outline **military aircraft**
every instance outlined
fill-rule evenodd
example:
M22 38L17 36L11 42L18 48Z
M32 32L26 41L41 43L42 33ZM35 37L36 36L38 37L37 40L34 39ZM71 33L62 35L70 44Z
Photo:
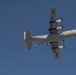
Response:
M66 38L68 38L76 36L76 30L72 30L64 31L59 33L58 30L64 29L63 28L62 24L59 28L57 25L57 23L64 21L62 19L62 18L58 20L56 18L56 8L51 8L50 16L49 27L48 31L49 33L44 35L32 36L29 30L27 29L24 33L24 41L25 41L28 48L29 49L33 48L32 47L32 42L36 42L45 43L49 42L51 46L52 51L54 54L55 58L59 58L59 49L60 49L64 48L64 43L63 44L63 45L59 45L60 42L64 42L64 40Z

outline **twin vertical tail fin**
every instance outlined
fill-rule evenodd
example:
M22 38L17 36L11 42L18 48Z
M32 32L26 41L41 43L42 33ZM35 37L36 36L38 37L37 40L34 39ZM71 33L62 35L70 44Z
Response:
M26 43L28 49L31 49L32 47L32 38L31 34L29 30L26 30L26 32L24 32L24 39Z

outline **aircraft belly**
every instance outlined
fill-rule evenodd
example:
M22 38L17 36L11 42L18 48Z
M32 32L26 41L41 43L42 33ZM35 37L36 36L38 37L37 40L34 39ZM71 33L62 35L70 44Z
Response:
M48 42L54 42L59 41L63 41L63 37L61 35L57 34L55 35L49 36L47 39Z
M57 34L49 35L50 34L37 36L32 36L32 41L39 42L44 42L42 43L47 42L49 42L62 41L65 39L63 38L67 38L76 36L76 30L68 30L70 31L65 31L61 33Z
M32 41L37 42L46 42L47 40L48 35L41 35L39 36L32 36Z
M32 37L32 41L37 42L51 42L58 41L62 41L63 40L62 35L61 37L58 33L57 35L48 35L36 36Z

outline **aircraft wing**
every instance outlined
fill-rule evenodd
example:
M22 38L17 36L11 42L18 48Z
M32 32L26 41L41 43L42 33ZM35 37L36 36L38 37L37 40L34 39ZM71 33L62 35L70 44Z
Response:
M56 8L51 8L50 16L49 27L49 33L50 35L55 34L59 33L58 32L57 28L56 15ZM52 50L54 54L55 58L59 58L59 47L58 49L59 45L59 42L50 42Z
M57 33L59 31L55 28L57 28L56 15L56 8L51 8L50 16L49 27L49 31L50 35L52 33Z
M51 43L52 51L53 52L56 59L59 58L59 50L58 45L59 47L59 42L49 42Z

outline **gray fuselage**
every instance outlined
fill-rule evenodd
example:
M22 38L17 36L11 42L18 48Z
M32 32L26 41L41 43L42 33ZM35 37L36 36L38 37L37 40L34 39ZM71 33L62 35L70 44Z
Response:
M36 36L32 36L32 41L45 43L46 42L51 42L58 41L62 41L66 38L68 38L76 36L76 30L67 30L69 31L64 31L60 33L54 34L49 35L51 34L49 34Z

